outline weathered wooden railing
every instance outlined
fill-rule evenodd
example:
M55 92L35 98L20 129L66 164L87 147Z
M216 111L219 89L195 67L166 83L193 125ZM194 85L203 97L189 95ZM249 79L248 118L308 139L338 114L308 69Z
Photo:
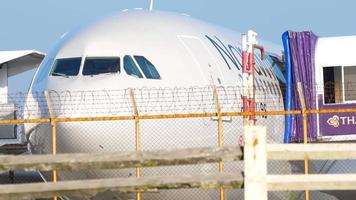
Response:
M240 147L224 147L222 148L203 148L176 150L164 150L145 152L121 153L81 154L36 155L26 156L0 156L0 170L4 171L21 169L30 170L41 170L45 171L54 170L58 170L62 171L67 170L108 169L113 169L143 167L149 167L173 165L181 165L220 162L234 161L241 160L243 155ZM243 183L243 177L241 173L229 174L223 174L199 175L184 175L164 177L117 178L93 180L69 181L63 181L47 183L39 183L8 185L0 185L0 199L14 199L33 198L59 196L93 196L98 193L107 191L124 192L135 192L156 191L162 189L193 188L202 188L206 189L221 188L241 188Z
M260 127L245 127L245 133L243 154L240 147L200 148L177 150L164 150L144 152L120 153L75 154L42 155L20 156L0 156L0 171L15 170L19 169L49 171L49 170L70 171L94 169L112 169L194 164L220 162L237 161L244 158L244 176L240 173L220 173L208 175L181 175L177 176L117 178L73 181L61 181L54 183L40 183L5 185L0 185L0 199L15 199L38 198L57 196L93 196L98 193L107 191L120 192L150 192L165 189L192 188L217 189L224 188L240 188L244 185L246 200L267 200L267 191L290 191L313 190L356 190L356 174L343 174L334 175L330 174L318 175L267 175L267 160L302 160L306 158L310 160L339 160L356 159L356 144L287 144L266 144L266 128Z

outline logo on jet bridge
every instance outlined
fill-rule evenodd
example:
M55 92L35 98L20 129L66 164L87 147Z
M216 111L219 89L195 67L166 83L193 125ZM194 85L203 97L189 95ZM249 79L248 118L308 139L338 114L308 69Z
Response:
M341 125L345 125L348 126L352 125L356 125L356 123L355 116L348 116L340 117L336 115L334 115L334 116L328 119L327 122L329 125L335 128L337 128Z

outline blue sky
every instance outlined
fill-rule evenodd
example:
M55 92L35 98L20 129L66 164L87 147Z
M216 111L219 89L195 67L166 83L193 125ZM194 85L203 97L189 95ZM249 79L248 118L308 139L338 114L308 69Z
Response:
M325 0L321 1L313 0L247 0L243 1L239 0L155 0L155 9L185 13L200 19L242 32L252 29L259 33L259 37L276 43L281 44L280 37L283 31L290 29L299 31L304 30L312 30L319 36L351 35L356 33L356 26L352 25L355 18L353 14L356 3L350 0ZM79 25L105 15L125 9L138 7L149 8L149 0L0 0L1 4L0 21L0 50L36 49L42 51L47 52L63 33L71 30ZM26 90L18 82L19 78L10 81L12 91ZM28 73L24 78L29 79Z

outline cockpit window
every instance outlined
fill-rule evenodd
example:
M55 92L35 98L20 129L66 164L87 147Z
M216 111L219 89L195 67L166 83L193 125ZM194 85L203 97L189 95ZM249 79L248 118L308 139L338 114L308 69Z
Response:
M143 78L143 76L139 70L137 66L131 56L126 55L124 58L124 68L127 74L131 76L133 76L139 78Z
M119 72L120 68L120 58L114 58L116 57L112 58L86 58L82 74L85 75L93 75L106 74L115 73Z
M81 58L65 58L63 59L58 59L55 61L54 68L51 74L53 76L60 76L64 77L71 76L76 76L78 75L81 63Z
M161 77L160 75L152 63L144 57L142 56L134 56L134 57L141 68L143 72L146 77L146 78L151 79L161 79Z

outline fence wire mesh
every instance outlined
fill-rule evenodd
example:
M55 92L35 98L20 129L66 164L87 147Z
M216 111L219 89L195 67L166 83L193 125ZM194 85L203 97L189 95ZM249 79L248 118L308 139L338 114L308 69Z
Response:
M10 130L15 130L13 134L23 138L15 141L0 139L1 148L21 142L27 144L29 154L52 154L52 141L53 123L56 123L56 147L57 153L81 153L139 151L178 148L203 147L219 146L219 138L222 138L222 145L243 145L243 115L256 115L256 124L268 127L268 143L283 143L285 116L289 113L284 110L283 96L279 86L273 84L266 88L261 81L256 88L255 103L255 113L243 113L241 95L243 88L238 86L224 87L157 88L151 88L99 91L49 91L45 93L38 92L11 94L8 98L9 105L14 105L0 110L2 118L0 128L2 137L8 137ZM328 141L332 140L331 133L323 138L319 133L322 129L321 121L325 118L330 127L335 128L335 124L342 126L355 126L355 116L356 110L344 110L356 108L350 101L355 99L356 93L352 86L345 84L346 89L343 96L338 96L337 86L322 85L311 88L303 88L305 92L314 91L315 109L308 104L306 109L307 117L313 116L317 119L315 128L317 137L309 136L309 142ZM141 176L152 176L194 174L210 174L219 173L219 163L188 166L180 166L145 168L141 170ZM182 189L178 190L160 191L156 193L142 193L142 199L219 199L219 190ZM137 177L136 169L118 170L93 170L66 172L58 172L58 181L65 180L90 179L120 177ZM356 173L355 161L310 161L310 173ZM51 181L51 172L29 172L16 171L14 178L7 173L0 173L0 184L39 182L44 180ZM268 174L304 174L304 167L303 162L291 161L268 161ZM269 199L304 199L304 192L269 192ZM135 194L119 194L106 193L92 199L137 199ZM224 172L236 172L243 171L243 162L226 162L224 166ZM225 199L243 199L243 190L225 190ZM311 199L336 199L331 192L324 193L316 191L311 193ZM340 141L353 142L352 135L340 135L336 138ZM302 118L302 110L296 110L292 116L296 118ZM222 123L222 128L219 133L218 123ZM329 112L317 113L328 108ZM338 103L345 103L345 107L340 107ZM293 142L303 142L300 138ZM294 127L294 131L302 130ZM345 115L337 110L343 110Z

